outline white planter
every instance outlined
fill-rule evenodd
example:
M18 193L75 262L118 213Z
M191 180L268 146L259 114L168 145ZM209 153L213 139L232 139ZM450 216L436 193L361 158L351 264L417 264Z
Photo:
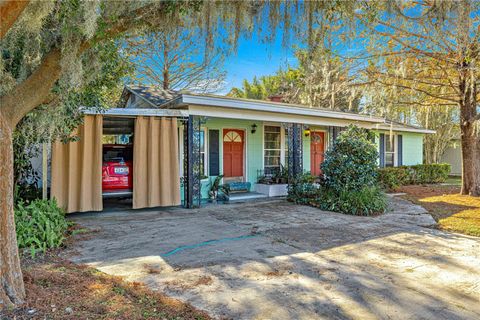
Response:
M272 185L264 184L260 184L256 183L254 187L255 192L261 193L264 194L269 197L286 196L288 193L288 184L270 184Z

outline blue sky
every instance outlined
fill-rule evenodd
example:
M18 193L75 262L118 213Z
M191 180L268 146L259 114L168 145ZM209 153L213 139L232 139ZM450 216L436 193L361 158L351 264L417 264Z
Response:
M292 46L286 47L282 46L282 41L280 32L273 43L262 43L255 34L250 38L241 38L239 42L237 52L232 54L226 58L225 65L225 69L227 73L225 88L219 93L224 94L228 93L232 87L241 87L243 80L246 79L250 81L256 76L269 75L275 73L280 67L284 67L288 65L292 66L296 66L296 60L294 56L294 51Z

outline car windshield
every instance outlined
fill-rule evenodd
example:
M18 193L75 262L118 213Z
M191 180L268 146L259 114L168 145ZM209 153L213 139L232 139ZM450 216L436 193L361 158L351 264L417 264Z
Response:
M121 148L117 149L110 149L104 150L103 157L103 161L106 162L122 162L131 161L131 150L126 148L120 149Z

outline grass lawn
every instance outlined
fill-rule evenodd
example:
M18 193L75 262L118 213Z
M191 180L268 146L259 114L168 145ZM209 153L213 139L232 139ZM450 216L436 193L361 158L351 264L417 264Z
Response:
M461 186L462 181L461 177L455 176L450 176L445 183L448 184L456 185Z
M437 222L439 228L443 230L457 232L480 237L480 198L463 195L459 195L460 187L458 186L427 185L429 186L405 186L398 189L397 191L406 193L405 198L416 203L421 205L429 211Z
M27 295L27 302L23 307L7 311L5 319L162 319L211 319L206 313L198 310L187 304L168 297L160 293L151 291L141 284L135 283L127 283L120 278L107 275L93 268L76 265L58 258L56 254L51 253L35 260L23 259L22 264Z

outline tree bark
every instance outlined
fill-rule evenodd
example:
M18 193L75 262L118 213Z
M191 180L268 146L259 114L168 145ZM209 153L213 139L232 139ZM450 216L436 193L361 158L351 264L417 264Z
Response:
M7 95L0 97L0 246L0 308L21 304L25 298L25 292L19 258L14 217L14 204L13 193L14 189L13 170L13 147L12 134L16 125L24 115L42 103L49 95L52 87L60 76L60 53L59 49L53 49L44 59L39 67L23 82Z
M10 29L29 3L28 0L17 1L13 1L4 1L0 2L0 39L2 39Z
M5 117L9 119L11 126L15 127L18 122L29 112L44 102L50 93L53 86L60 76L61 70L60 62L61 54L59 49L54 48L45 56L40 66L24 81L16 86L9 94L0 97L0 107Z
M20 266L13 209L13 159L12 136L13 129L8 118L6 118L4 113L0 109L0 206L0 302L0 309L14 305L18 305L24 301L25 295L22 272Z
M473 124L469 122L465 123L462 120L461 129L462 159L462 185L461 194L476 196L480 196L480 137L474 131Z
M469 85L466 81L461 81L460 90L465 93L460 101L460 124L461 132L462 154L462 185L461 194L476 196L480 196L480 133L475 131L475 121L477 118L477 109L476 111L477 102L476 98L477 92L476 84Z

